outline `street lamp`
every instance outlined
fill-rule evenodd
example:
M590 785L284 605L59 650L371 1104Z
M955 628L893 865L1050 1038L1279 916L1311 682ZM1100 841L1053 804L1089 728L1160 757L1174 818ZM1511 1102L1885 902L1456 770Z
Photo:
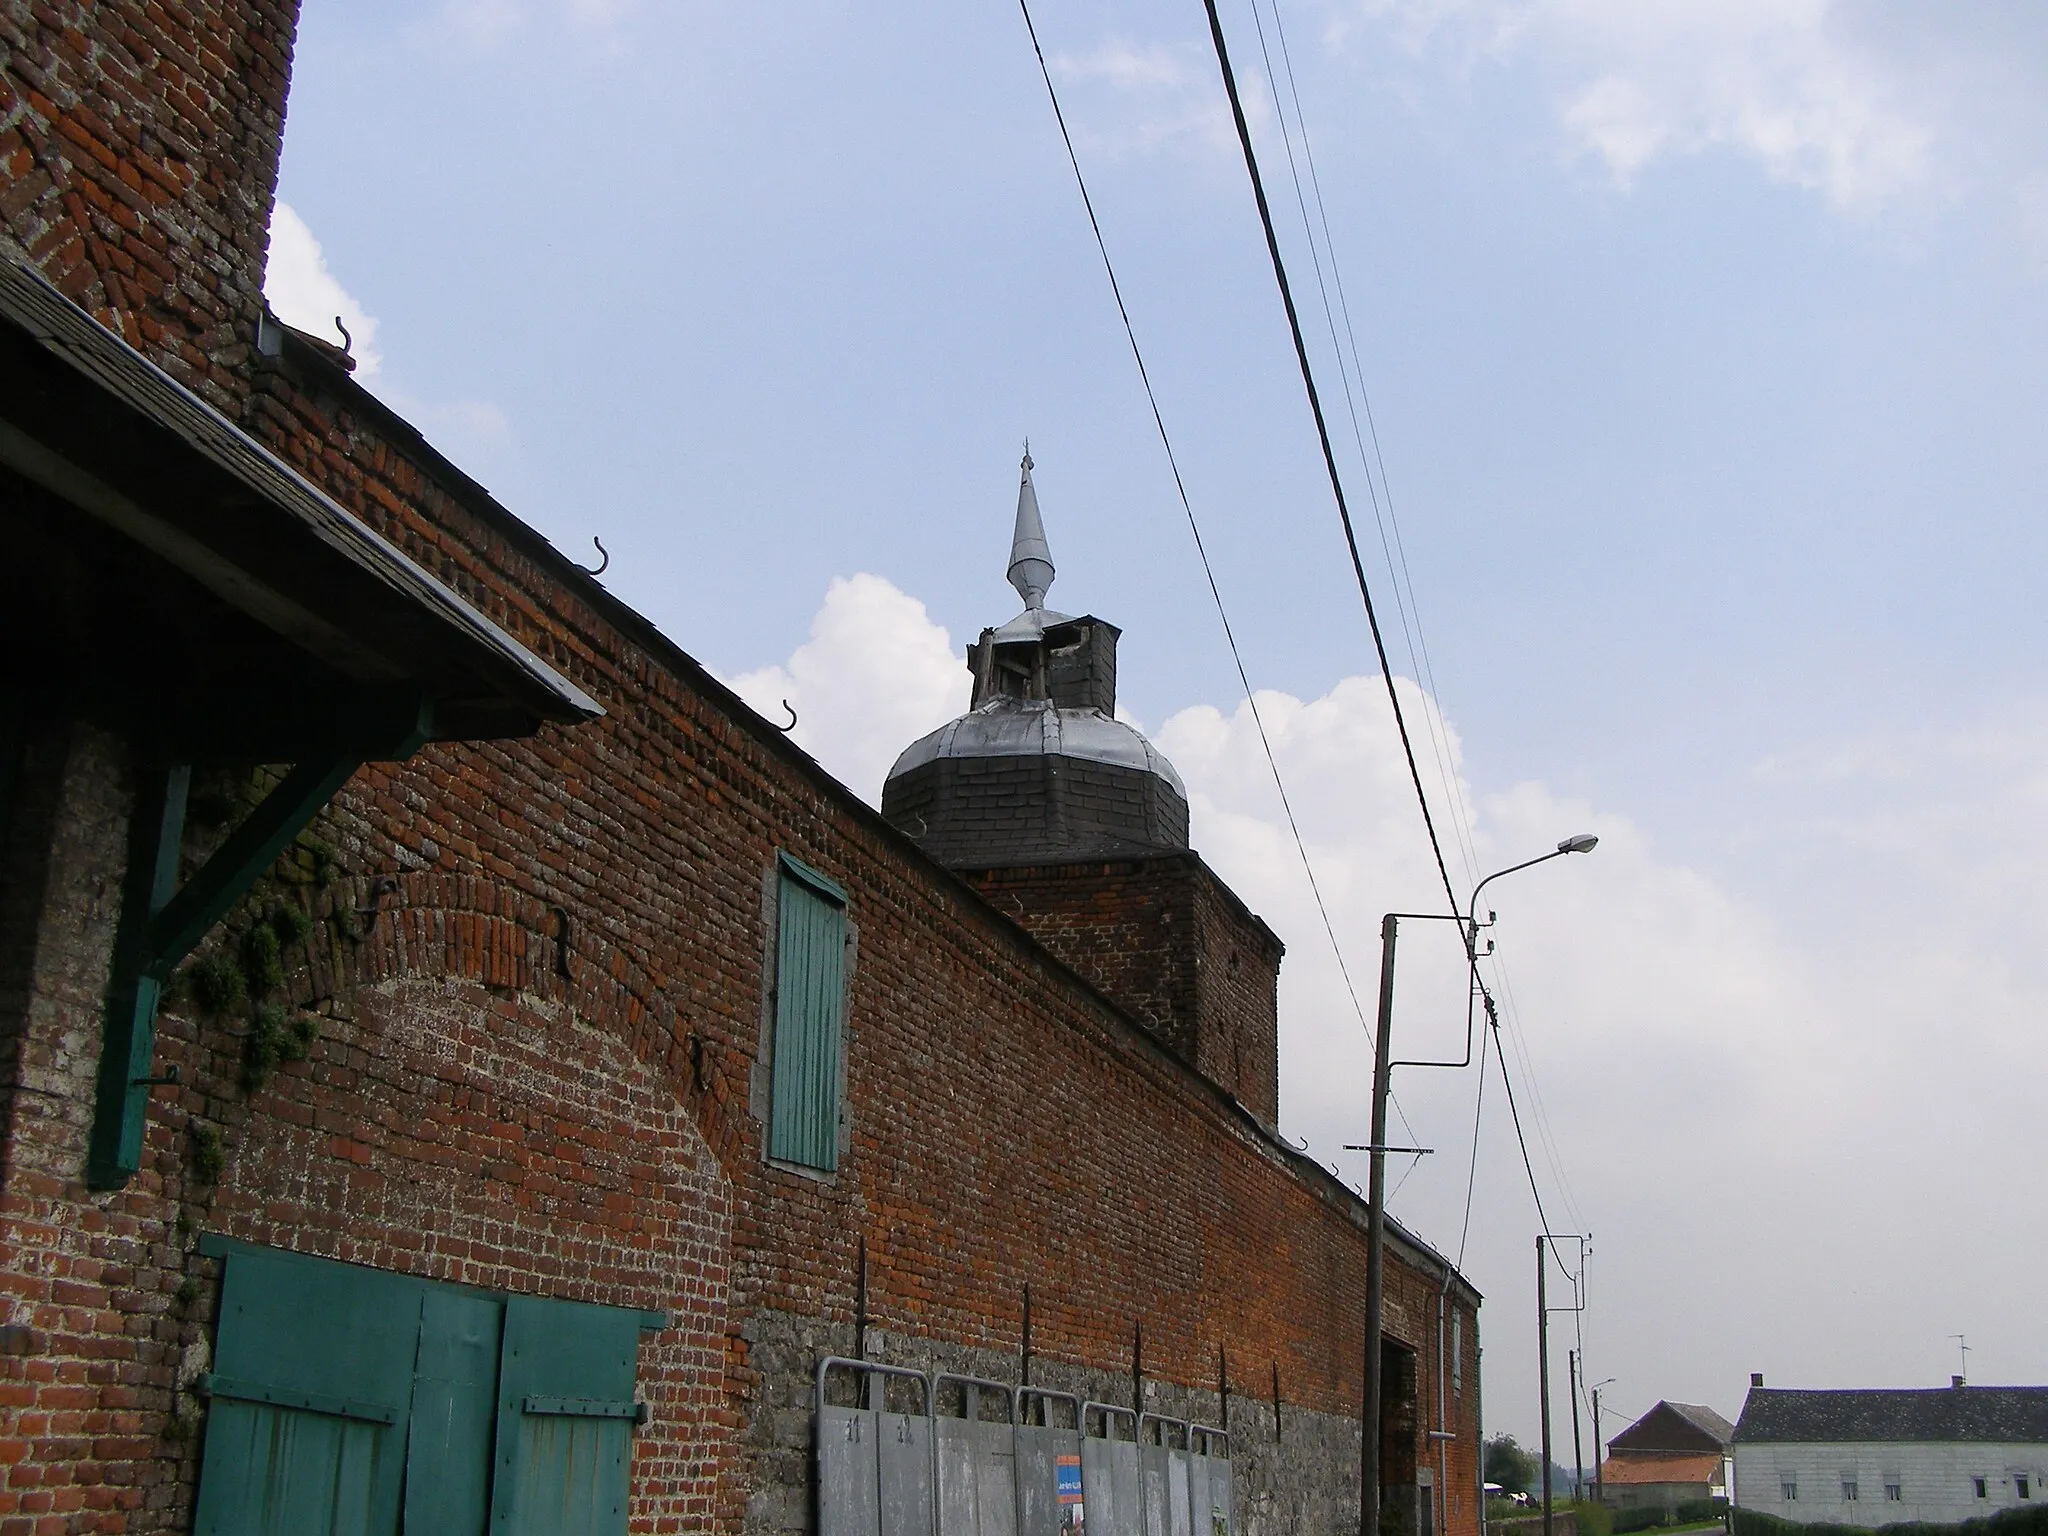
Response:
M1391 1032L1397 935L1400 919L1458 921L1455 915L1386 913L1382 925L1382 963L1376 1027L1370 1145L1364 1148L1370 1155L1367 1292L1361 1458L1361 1503L1360 1536L1378 1536L1381 1496L1379 1463L1382 1375L1381 1361L1384 1283L1386 1122L1391 1083ZM1565 854L1591 852L1599 840L1594 834L1578 834L1562 840L1553 851L1495 872L1475 885L1463 928L1471 981L1477 981L1477 897L1491 881ZM1545 1399L1545 1536L1550 1536L1548 1485L1547 1383ZM1468 992L1467 1063L1470 1059L1471 1018ZM1417 1066L1458 1066L1466 1063L1408 1062Z

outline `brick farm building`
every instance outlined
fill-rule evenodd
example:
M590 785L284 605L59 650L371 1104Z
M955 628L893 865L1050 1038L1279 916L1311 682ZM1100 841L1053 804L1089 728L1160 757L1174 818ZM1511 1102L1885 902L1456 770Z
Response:
M970 647L975 709L903 754L878 814L355 384L347 355L270 317L261 290L297 16L292 0L0 0L0 542L10 669L0 685L0 1532L928 1532L934 1503L1013 1488L1020 1532L1073 1528L1026 1495L1033 1426L1087 1443L1089 1531L1132 1530L1095 1458L1132 1431L1215 1495L1232 1529L1275 1536L1357 1528L1366 1212L1359 1198L1277 1134L1276 939L1188 847L1186 798L1165 759L1114 719L1116 628L1043 607L1052 572L1026 470L1012 571L1026 610ZM1439 1254L1390 1231L1381 1475L1403 1536L1477 1536L1478 1296ZM853 1445L937 1445L923 1473Z

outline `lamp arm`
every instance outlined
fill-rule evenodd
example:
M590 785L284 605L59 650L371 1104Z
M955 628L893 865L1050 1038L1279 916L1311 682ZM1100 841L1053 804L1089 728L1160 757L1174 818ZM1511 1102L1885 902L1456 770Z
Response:
M1474 889L1468 905L1467 928L1468 953L1473 950L1476 939L1476 912L1479 896L1488 884L1505 876L1561 856L1571 850L1559 848L1495 872L1482 879ZM1473 958L1476 965L1476 953Z

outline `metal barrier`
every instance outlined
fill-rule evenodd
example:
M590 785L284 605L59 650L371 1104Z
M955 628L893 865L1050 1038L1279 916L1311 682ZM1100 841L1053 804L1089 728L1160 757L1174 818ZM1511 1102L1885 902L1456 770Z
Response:
M1189 1427L1190 1455L1190 1487L1194 1536L1232 1536L1233 1522L1232 1472L1228 1431L1214 1427L1191 1423Z
M1144 1536L1136 1413L1130 1409L1093 1401L1083 1404L1081 1448L1087 1536Z
M1015 1390L1015 1464L1018 1536L1059 1536L1084 1530L1085 1518L1080 1399L1072 1394L1022 1385Z
M819 1536L934 1536L933 1384L923 1372L840 1357L826 1357L817 1368L815 1394ZM890 1412L888 1408L890 1381L915 1382L918 1413ZM855 1375L855 1407L828 1401L828 1379L833 1372Z
M938 1524L938 1536L1017 1536L1017 1501L1015 1430L1016 1398L1012 1386L986 1379L942 1373L932 1379ZM958 1415L947 1412L948 1389L957 1389L961 1406ZM983 1416L993 1407L1003 1415L994 1421Z
M946 1373L935 1374L841 1357L826 1357L817 1368L815 1387L819 1536L1078 1536L1233 1536L1234 1516L1229 1436L1221 1429L1080 1398L1068 1393Z
M1139 1457L1145 1523L1143 1536L1194 1536L1190 1482L1189 1424L1186 1420L1147 1413L1139 1416L1138 1429Z

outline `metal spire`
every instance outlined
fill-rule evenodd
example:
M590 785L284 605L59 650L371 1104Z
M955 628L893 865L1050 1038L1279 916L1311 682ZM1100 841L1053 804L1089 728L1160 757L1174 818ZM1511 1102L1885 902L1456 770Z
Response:
M1012 550L1006 577L1023 598L1028 610L1042 609L1055 572L1046 540L1031 477L1033 465L1027 439L1021 463L1021 479Z

